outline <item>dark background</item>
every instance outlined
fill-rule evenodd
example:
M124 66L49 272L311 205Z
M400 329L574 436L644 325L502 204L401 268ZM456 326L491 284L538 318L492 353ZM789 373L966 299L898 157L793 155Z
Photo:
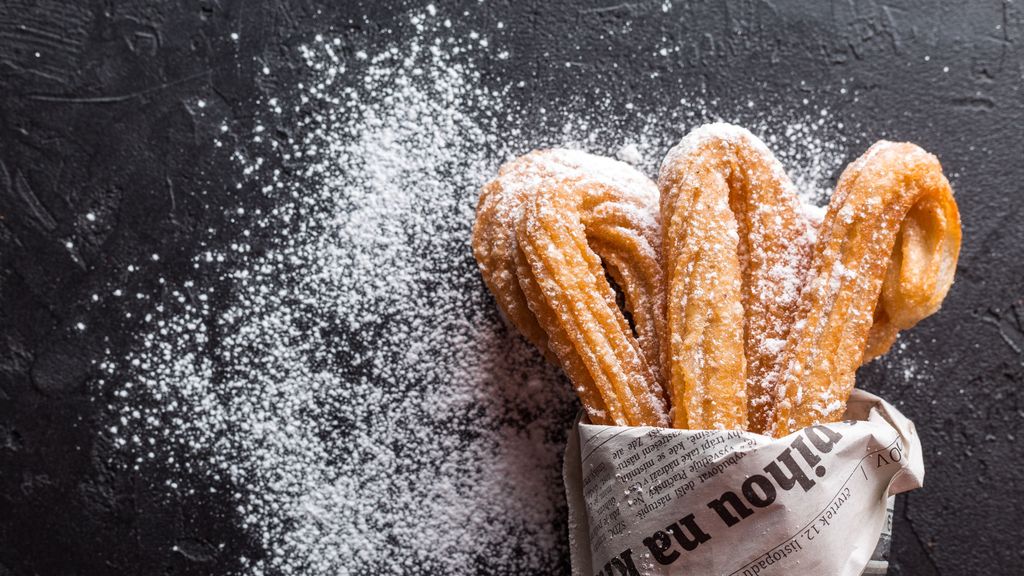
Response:
M97 377L96 361L131 345L136 321L124 316L132 301L90 298L113 283L159 295L161 277L170 281L191 274L189 259L206 245L230 242L233 229L225 207L267 201L234 189L239 167L230 157L234 138L251 132L258 98L302 79L295 47L319 32L341 35L352 46L371 46L383 35L401 35L409 5L390 2L315 2L310 0L82 2L1 0L0 10L0 574L220 574L235 568L238 556L258 557L260 552L236 526L230 501L168 494L158 467L139 474L111 465L112 447L102 431L104 404L89 384ZM521 105L539 106L598 84L628 93L635 102L667 100L681 82L709 99L787 103L810 96L848 121L851 155L881 135L915 141L939 156L958 193L965 236L958 277L941 313L921 324L907 341L920 385L907 385L899 359L877 362L860 371L860 385L894 401L917 423L928 455L926 487L898 500L892 574L1021 574L1024 570L1021 385L1024 381L1024 188L1024 11L1018 2L959 2L791 1L675 3L665 14L660 1L436 3L438 8L489 29L516 57L483 69L484 81L499 86L522 79L530 83ZM689 47L673 58L652 58L633 47L655 36ZM220 111L213 120L195 113L197 97ZM126 265L146 261L153 252L162 259L128 277ZM212 145L222 120L232 126L221 149ZM79 321L89 324L87 336L74 329ZM583 63L567 70L565 60ZM271 63L274 75L259 73Z

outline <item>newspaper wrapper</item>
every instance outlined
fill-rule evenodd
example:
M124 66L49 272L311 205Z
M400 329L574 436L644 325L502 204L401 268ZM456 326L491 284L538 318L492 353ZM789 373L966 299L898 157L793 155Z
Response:
M573 576L652 575L719 575L750 576L806 574L855 576L864 573L877 547L887 544L891 496L922 486L924 471L920 442L913 423L887 402L869 393L854 390L843 422L807 428L780 439L739 431L697 431L642 427L597 426L578 421L570 435L565 458L564 477L569 507L570 539Z

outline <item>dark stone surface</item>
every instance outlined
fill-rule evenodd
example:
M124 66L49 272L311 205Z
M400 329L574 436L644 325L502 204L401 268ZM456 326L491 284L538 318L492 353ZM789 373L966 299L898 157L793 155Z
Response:
M110 468L110 441L100 429L104 407L87 388L105 351L129 347L137 321L123 316L135 306L127 299L89 300L113 280L149 294L161 294L160 278L184 278L192 255L209 243L229 242L232 229L223 208L251 201L233 189L238 167L230 158L234 135L249 134L258 98L301 75L294 47L319 32L341 34L354 45L372 45L383 28L401 27L406 6L388 2L316 2L311 0L78 2L8 0L0 4L0 529L0 574L217 574L230 570L239 555L259 556L249 537L237 529L229 501L165 493L158 468L144 476ZM477 23L510 48L515 58L488 63L483 80L500 85L522 79L531 87L518 95L523 106L539 106L572 94L585 100L596 85L643 102L671 98L679 85L723 102L744 103L755 94L762 106L815 98L848 122L852 154L880 136L912 140L939 155L958 192L965 235L959 277L941 313L918 326L909 342L925 386L905 387L896 362L877 362L862 370L860 384L896 402L917 423L928 452L928 486L898 501L893 574L1021 574L1024 570L1021 385L1024 381L1024 188L1024 7L1011 1L882 3L871 0L820 2L772 1L678 2L665 14L660 1L530 2L437 2L439 9ZM654 58L634 48L660 36L688 47L675 58ZM156 252L162 259L127 278L124 269ZM221 118L232 125L224 149L212 146ZM193 107L200 96L220 115L197 115ZM80 320L91 326L86 337L73 328ZM273 63L274 76L259 74L264 63Z

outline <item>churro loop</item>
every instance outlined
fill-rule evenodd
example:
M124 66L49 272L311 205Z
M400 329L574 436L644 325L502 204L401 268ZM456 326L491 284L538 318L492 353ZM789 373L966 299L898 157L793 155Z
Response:
M961 238L959 215L952 191L937 159L912 143L878 142L842 174L821 227L811 269L811 280L802 297L800 319L790 335L782 358L784 370L778 391L773 433L778 437L813 424L839 420L854 384L855 370L865 359L886 351L900 329L909 328L938 309L953 280Z
M703 429L716 428L747 429L761 432L770 425L773 393L779 372L778 358L798 309L800 287L808 267L814 233L788 175L764 144L747 130L726 124L714 124L695 129L670 151L662 165L659 180L663 229L662 244L667 292L667 337L672 359L668 381L673 407L673 425L678 428Z
M624 163L567 150L537 151L507 164L482 192L472 244L484 278L506 315L529 339L553 353L576 388L592 422L627 425L666 425L668 419L659 377L667 360L662 351L662 283L658 252L657 190L652 182ZM607 277L620 286L633 327L616 304L616 295Z

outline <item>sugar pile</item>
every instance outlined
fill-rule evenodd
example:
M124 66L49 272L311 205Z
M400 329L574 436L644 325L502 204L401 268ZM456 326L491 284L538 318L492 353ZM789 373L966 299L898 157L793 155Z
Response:
M245 229L234 244L196 256L197 268L233 259L226 293L195 282L178 287L178 305L154 308L148 330L131 353L106 359L104 386L115 387L111 434L142 470L153 461L176 468L180 479L167 489L188 489L190 478L206 474L235 486L238 515L264 551L258 560L239 559L240 574L537 573L564 567L567 555L560 464L566 430L577 408L568 385L528 345L502 325L471 258L469 239L478 188L504 159L540 144L562 143L622 157L653 173L661 154L689 127L715 116L714 106L694 100L643 113L643 130L625 133L594 106L561 112L542 134L534 115L510 105L505 86L487 88L474 64L474 53L501 52L430 11L411 16L419 32L374 54L345 55L336 41L319 37L301 50L310 79L266 102L266 125L280 122L279 110L289 109L291 138L274 147L261 127L252 138L272 149L269 161L242 158L241 172L274 203L273 210L246 215L251 230L273 238L267 250L251 251ZM778 122L770 118L733 118L766 136L788 166L802 166L793 179L816 200L846 153L841 139L817 135L832 129L816 113L813 121Z

